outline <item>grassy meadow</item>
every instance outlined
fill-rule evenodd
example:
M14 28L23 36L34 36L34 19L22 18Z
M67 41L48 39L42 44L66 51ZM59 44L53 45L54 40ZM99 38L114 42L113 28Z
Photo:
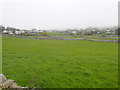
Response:
M2 72L2 36L0 34L0 75Z
M100 42L92 41L72 40L41 40L29 39L10 37L3 37L2 46L3 44L3 48L2 52L3 52L2 58L3 58L2 64L3 62L3 68L2 66L3 73L7 78L15 80L16 83L21 86L35 87L48 88L117 88L118 86L118 43Z

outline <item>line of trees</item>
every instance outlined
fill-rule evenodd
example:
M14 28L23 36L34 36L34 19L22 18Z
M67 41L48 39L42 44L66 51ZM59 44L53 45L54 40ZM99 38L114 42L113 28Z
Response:
M6 27L2 25L0 25L0 32L4 31L5 30L11 31L15 32L15 31L19 30L19 29L12 27L8 27L4 28Z
M101 28L95 27L89 27L87 28L83 30L84 29L79 30L75 29L74 31L81 33L85 31L87 35L88 34L91 33L96 34L97 32L104 33L106 32L104 31L111 30L109 31L114 31L115 36L116 35L120 35L120 28L114 27ZM21 30L13 27L6 27L2 25L0 25L0 33L1 33L5 30L12 31L14 33L16 31L17 31ZM67 31L69 31L68 29ZM32 30L33 30L33 29L32 28ZM35 30L36 30L36 29L35 28ZM94 30L94 31L93 32L93 30Z

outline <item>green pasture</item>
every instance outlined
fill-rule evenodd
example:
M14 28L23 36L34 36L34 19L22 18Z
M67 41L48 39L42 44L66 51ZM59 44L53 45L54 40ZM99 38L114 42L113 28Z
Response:
M16 83L21 86L35 87L44 88L117 88L118 86L118 43L99 42L93 41L72 40L41 40L29 39L10 37L3 37L2 46L3 44L2 51L2 67L3 73L7 78L15 80Z
M2 36L0 36L0 75L2 72Z

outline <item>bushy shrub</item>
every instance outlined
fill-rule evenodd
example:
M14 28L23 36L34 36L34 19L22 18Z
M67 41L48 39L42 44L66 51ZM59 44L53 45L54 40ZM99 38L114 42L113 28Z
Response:
M106 37L106 35L104 34L100 35L103 37Z
M40 33L41 35L45 36L49 35L46 33Z

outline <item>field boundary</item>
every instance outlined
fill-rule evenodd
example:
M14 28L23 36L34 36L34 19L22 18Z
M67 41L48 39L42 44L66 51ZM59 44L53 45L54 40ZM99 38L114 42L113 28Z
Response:
M33 39L46 40L80 40L93 41L104 42L108 42L119 43L120 41L120 40L102 40L88 39L73 39L67 38L56 36L45 36L48 38L40 37L34 37L20 36L16 35L18 36L5 35L3 35L3 36L11 37L24 38L29 39ZM51 37L53 38L50 38Z

